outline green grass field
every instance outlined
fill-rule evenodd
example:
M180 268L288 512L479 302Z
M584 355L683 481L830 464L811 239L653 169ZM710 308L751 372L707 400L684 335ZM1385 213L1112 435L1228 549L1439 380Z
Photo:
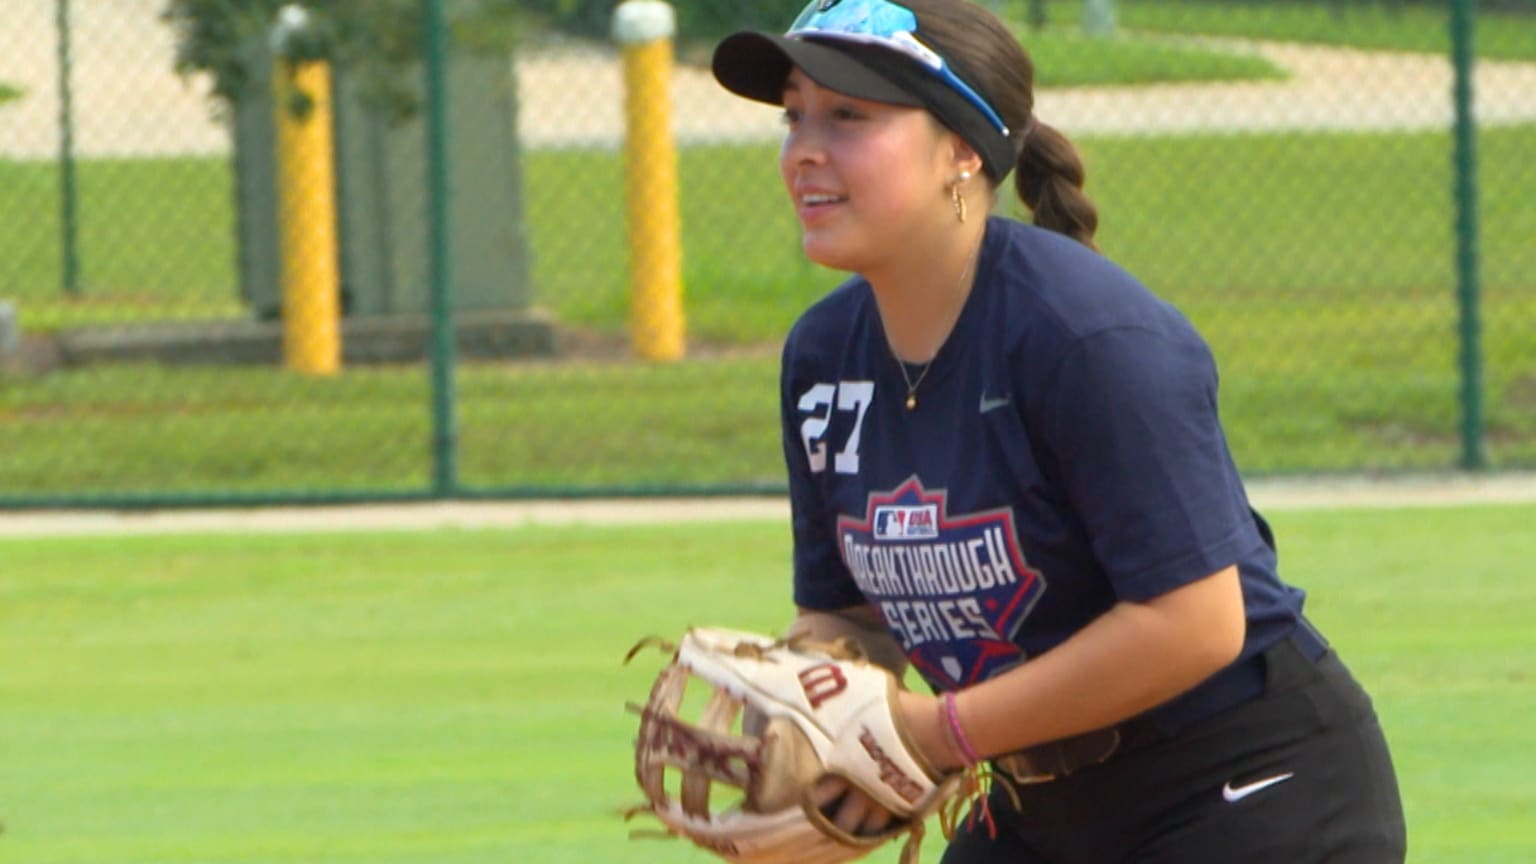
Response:
M66 494L100 488L186 494L216 489L247 494L299 490L420 491L430 481L431 421L427 375L422 369L362 368L333 380L311 379L262 368L219 369L113 365L0 388L0 422L7 427L7 446L0 449L0 474L8 494ZM777 431L775 392L776 356L757 356L666 365L618 363L467 365L459 371L461 474L470 485L756 484L783 487L783 466Z
M788 610L788 528L775 522L709 526L560 527L323 535L242 534L0 540L0 763L0 859L31 864L110 864L134 862L432 862L705 862L713 859L677 844L628 840L618 809L637 800L628 762L633 727L622 703L642 698L661 657L646 655L629 668L619 662L634 639L705 623L775 631ZM1527 768L1536 740L1529 619L1536 588L1522 564L1536 558L1536 505L1273 513L1288 579L1310 590L1309 611L1373 693L1400 768L1414 864L1515 864L1536 858L1536 778ZM895 862L894 848L874 860Z
M1290 0L1280 3L1258 0L1211 2L1207 0L1116 0L1116 21L1124 30L1141 35L1149 33L1195 34L1331 44L1375 49L1446 53L1450 46L1448 5L1382 0L1361 3L1356 0ZM1530 37L1533 15L1483 9L1478 10L1475 43L1478 56L1487 59L1536 60L1536 41ZM1048 6L1048 32L1059 27L1075 28L1081 20L1083 5L1079 0L1051 0ZM1007 0L1004 11L1015 20L1025 20L1030 0Z
M314 380L261 368L215 369L123 365L98 368L0 387L0 421L7 430L0 466L7 497L65 499L93 494L146 495L415 492L429 487L432 430L427 379L423 369L356 369L335 380ZM467 365L459 371L459 477L467 487L484 490L733 485L781 489L784 476L776 413L776 355L768 353L664 365L615 363ZM1309 471L1434 470L1454 465L1458 453L1454 373L1396 372L1368 366L1319 379L1299 373L1252 376L1227 372L1222 405L1229 437L1243 470L1260 475ZM1499 400L1489 402L1491 458L1504 467L1536 463L1536 392L1505 387Z

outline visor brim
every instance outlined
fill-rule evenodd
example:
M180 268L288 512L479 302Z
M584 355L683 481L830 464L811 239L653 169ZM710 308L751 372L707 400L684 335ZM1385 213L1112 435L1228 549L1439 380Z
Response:
M738 32L727 37L718 44L712 57L712 71L718 82L733 93L752 100L777 105L782 104L785 83L791 69L797 67L819 86L853 97L891 104L919 107L924 104L920 98L872 70L845 47L755 32Z

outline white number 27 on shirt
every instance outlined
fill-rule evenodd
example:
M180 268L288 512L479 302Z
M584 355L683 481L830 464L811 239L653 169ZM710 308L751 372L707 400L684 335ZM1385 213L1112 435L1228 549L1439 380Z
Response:
M818 383L801 395L798 404L799 411L810 415L801 425L801 434L812 473L819 473L826 469L827 443L823 440L830 424L833 409L856 413L854 423L843 448L834 455L834 470L840 474L857 474L859 470L859 446L862 424L867 410L873 399L874 381L842 381L836 384Z

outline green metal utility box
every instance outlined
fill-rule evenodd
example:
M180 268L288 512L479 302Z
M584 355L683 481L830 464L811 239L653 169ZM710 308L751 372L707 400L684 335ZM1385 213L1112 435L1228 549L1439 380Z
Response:
M425 141L422 111L401 119L366 99L358 76L338 64L333 70L336 125L336 171L343 310L347 317L413 317L427 314L429 297ZM456 312L527 310L531 303L530 264L523 215L514 67L509 55L458 51L450 56L448 70L449 179L451 189L453 308ZM262 39L246 46L251 82L234 109L234 127L241 294L257 319L273 320L281 317L280 255L277 230L275 130L270 82L272 60ZM423 75L418 67L406 70L403 80L420 83Z

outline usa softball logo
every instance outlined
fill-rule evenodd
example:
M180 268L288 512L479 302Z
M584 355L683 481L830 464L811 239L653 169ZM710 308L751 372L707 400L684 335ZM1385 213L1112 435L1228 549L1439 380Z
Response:
M937 506L925 505L920 507L888 505L876 508L874 515L874 533L877 538L890 540L895 539L925 539L938 537L938 523Z
M1025 655L1012 639L1046 587L1041 574L1029 566L1019 547L1011 510L1006 508L956 516L947 514L945 490L926 491L914 476L889 493L871 493L864 518L840 517L838 525L840 553L862 592L879 611L911 660L931 683L946 689L972 684L1022 660Z

